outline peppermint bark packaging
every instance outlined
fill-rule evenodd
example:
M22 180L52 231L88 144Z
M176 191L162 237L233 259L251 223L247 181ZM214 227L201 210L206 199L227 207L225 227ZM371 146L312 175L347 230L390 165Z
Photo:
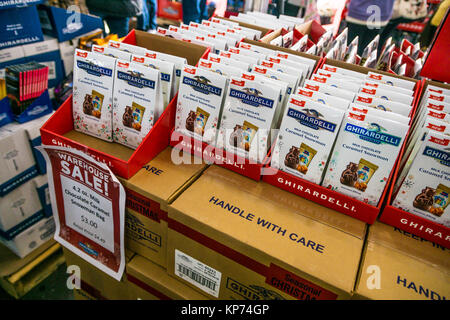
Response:
M205 69L189 66L185 66L182 73L180 87L178 95L178 102L176 111L175 130L176 131L212 145L215 142L217 130L221 113L222 105L228 82L228 77L216 73Z
M322 186L326 187L372 205L377 206L383 192L401 148L408 129L407 125L382 118L366 115L354 114L348 111L342 125L341 131L336 141Z
M430 132L426 137L413 161L408 173L403 181L394 201L393 205L406 211L430 220L450 228L450 216L448 207L450 191L450 154L448 150L450 142L449 136L441 134L437 132Z
M345 111L306 99L304 96L296 95L292 95L286 108L274 149L272 157L272 167L276 168L317 184L320 184L335 140L340 128Z
M112 128L112 95L114 83L114 74L116 59L94 52L89 52L77 49L75 52L74 64L73 87L73 107L74 129L83 133L108 141L113 141Z
M113 117L114 129L113 133L114 141L127 146L135 150L145 137L152 127L155 121L162 114L163 110L162 98L160 82L160 72L155 69L147 67L139 63L128 62L124 60L117 60L115 75Z
M251 161L260 162L265 158L270 137L270 130L273 126L280 93L280 89L274 86L268 79L260 80L248 80L232 77L230 83L225 100L218 138L217 142L218 146L236 154L242 157L249 158Z

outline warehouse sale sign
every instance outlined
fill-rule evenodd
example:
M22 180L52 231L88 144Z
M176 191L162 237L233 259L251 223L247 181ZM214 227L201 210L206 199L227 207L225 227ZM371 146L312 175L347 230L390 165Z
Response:
M124 189L118 180L106 165L97 161L84 153L70 148L51 146L43 146L38 149L43 153L47 163L50 196L55 218L56 225L55 240L76 254L119 281L123 274L125 262L124 253L124 227L125 193Z

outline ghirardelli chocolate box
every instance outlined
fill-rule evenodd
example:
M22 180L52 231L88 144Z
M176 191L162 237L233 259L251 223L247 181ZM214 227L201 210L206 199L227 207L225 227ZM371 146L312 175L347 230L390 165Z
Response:
M352 294L356 280L367 225L358 220L329 209L263 182L257 182L219 166L211 166L169 206L168 219L168 274L211 299L230 300L322 300L348 299Z
M77 49L75 52L73 84L73 107L74 129L83 133L108 141L113 141L112 128L112 98L114 83L114 74L116 59L105 55L93 52L89 52Z
M215 142L224 97L226 92L228 81L228 77L205 69L189 66L185 66L182 72L176 112L175 127L175 131L179 132L210 144Z
M342 125L341 131L338 136L322 185L326 187L372 205L377 206L403 144L404 139L410 126L401 123L369 115L363 115L347 112Z
M269 80L249 80L232 77L230 83L226 96L223 111L217 142L218 146L243 157L248 158L253 161L261 162L265 157L270 140L270 130L273 126L280 96L280 89L271 84Z
M272 167L276 168L320 185L335 140L340 128L345 111L340 109L311 101L301 96L296 95L292 95L289 99L283 118L272 156Z
M435 131L429 131L421 144L419 149L413 160L411 165L394 200L393 205L404 210L428 219L450 228L450 215L447 208L449 203L450 187L450 155L449 150L450 140L448 135L444 135Z
M135 150L151 129L164 110L159 70L147 67L141 64L118 59L116 64L115 73L113 113L113 133L114 141L127 146Z

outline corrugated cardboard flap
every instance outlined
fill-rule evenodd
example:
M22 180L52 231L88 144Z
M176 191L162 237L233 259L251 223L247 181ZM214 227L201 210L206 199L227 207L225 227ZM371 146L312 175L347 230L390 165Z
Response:
M128 188L153 200L158 202L165 201L179 193L178 190L184 190L184 185L189 184L189 181L197 176L207 165L196 157L187 154L183 154L184 158L192 164L175 164L172 160L172 150L176 155L180 155L179 151L168 147L131 178L128 180L120 179L124 187Z
M135 278L144 283L161 294L171 299L179 300L183 299L202 300L209 299L174 278L170 277L167 273L165 269L138 255L136 255L127 266L127 275ZM134 283L132 279L130 282Z
M380 245L402 253L406 256L413 258L440 270L446 272L450 275L450 250L432 243L432 242L410 234L397 228L381 223L376 223L370 227L367 241L376 245Z

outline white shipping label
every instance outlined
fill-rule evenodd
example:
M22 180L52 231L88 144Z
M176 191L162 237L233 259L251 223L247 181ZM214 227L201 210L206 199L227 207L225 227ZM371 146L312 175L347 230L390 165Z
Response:
M218 299L222 273L214 269L184 253L176 249L175 250L175 274L179 277L201 289L207 293L212 295Z

